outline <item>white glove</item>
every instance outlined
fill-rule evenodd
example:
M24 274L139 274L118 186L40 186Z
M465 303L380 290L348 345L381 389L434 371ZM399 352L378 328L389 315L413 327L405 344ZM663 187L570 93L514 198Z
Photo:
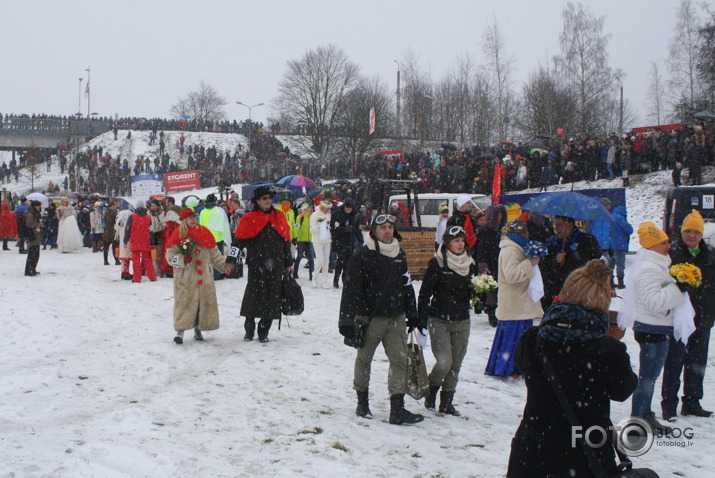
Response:
M428 331L427 329L419 329L416 334L417 340L418 345L422 348L424 348L425 347L427 343Z

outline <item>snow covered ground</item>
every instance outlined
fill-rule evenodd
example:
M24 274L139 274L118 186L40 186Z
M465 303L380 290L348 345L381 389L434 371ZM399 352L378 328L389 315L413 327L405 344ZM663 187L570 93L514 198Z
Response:
M243 319L238 315L246 278L217 282L222 328L205 334L206 342L196 342L189 336L182 347L173 344L171 278L137 284L120 280L119 266L104 266L102 257L86 248L70 254L42 250L37 277L23 277L25 257L14 250L0 253L0 301L6 322L0 360L0 477L225 477L248 476L480 477L504 477L512 437L521 417L526 394L523 380L493 378L483 375L494 331L483 316L473 316L469 350L463 365L455 402L462 415L458 418L427 412L420 403L407 397L407 409L426 414L425 422L412 426L388 425L387 360L379 349L372 370L371 405L373 420L357 419L352 379L355 350L344 346L336 328L341 291L312 289L305 269L299 270L307 307L301 316L288 318L279 332L275 324L268 344L243 343ZM676 425L694 429L690 447L656 445L635 464L656 469L663 476L712 477L715 461L709 442L715 431L715 420L681 416ZM628 192L628 206L634 226L645 220L661 223L665 172L634 180ZM715 360L711 354L703 407L715 409ZM613 403L613 422L629 415L630 403ZM625 338L635 370L638 365L638 348L629 331ZM616 187L620 181L603 181L592 187ZM428 348L425 355L429 368L435 362ZM657 392L653 410L659 410Z

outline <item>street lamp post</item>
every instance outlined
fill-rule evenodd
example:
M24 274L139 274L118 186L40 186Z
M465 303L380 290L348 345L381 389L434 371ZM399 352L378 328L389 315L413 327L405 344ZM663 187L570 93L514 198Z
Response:
M81 114L81 85L83 80L84 79L80 77L79 79L78 92L78 116L82 115Z
M263 106L264 104L263 102L250 106L239 101L236 101L236 104L241 105L248 108L249 114L249 138L248 149L249 159L251 156L251 149L252 129L252 109L256 107Z

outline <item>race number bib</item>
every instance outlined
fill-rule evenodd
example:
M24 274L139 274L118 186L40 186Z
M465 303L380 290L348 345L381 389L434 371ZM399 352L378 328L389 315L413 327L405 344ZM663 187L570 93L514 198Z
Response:
M240 249L237 247L231 247L228 253L228 256L235 258L237 258L238 257L240 253Z
M171 262L172 267L180 267L179 257L180 256L176 255L172 257Z

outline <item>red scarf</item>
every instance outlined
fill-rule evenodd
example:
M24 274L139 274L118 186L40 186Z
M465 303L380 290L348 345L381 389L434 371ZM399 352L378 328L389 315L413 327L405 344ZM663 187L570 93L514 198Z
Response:
M188 235L197 245L205 249L213 249L216 245L216 241L211 231L206 227L197 224L195 227L188 229ZM166 242L164 247L167 249L173 245L178 243L185 238L179 238L180 228L177 228L172 234L168 241Z
M249 239L256 236L270 223L274 230L289 243L291 240L290 228L285 214L281 213L272 208L271 211L267 213L260 210L254 211L244 214L240 221L235 233L236 238L241 239Z

